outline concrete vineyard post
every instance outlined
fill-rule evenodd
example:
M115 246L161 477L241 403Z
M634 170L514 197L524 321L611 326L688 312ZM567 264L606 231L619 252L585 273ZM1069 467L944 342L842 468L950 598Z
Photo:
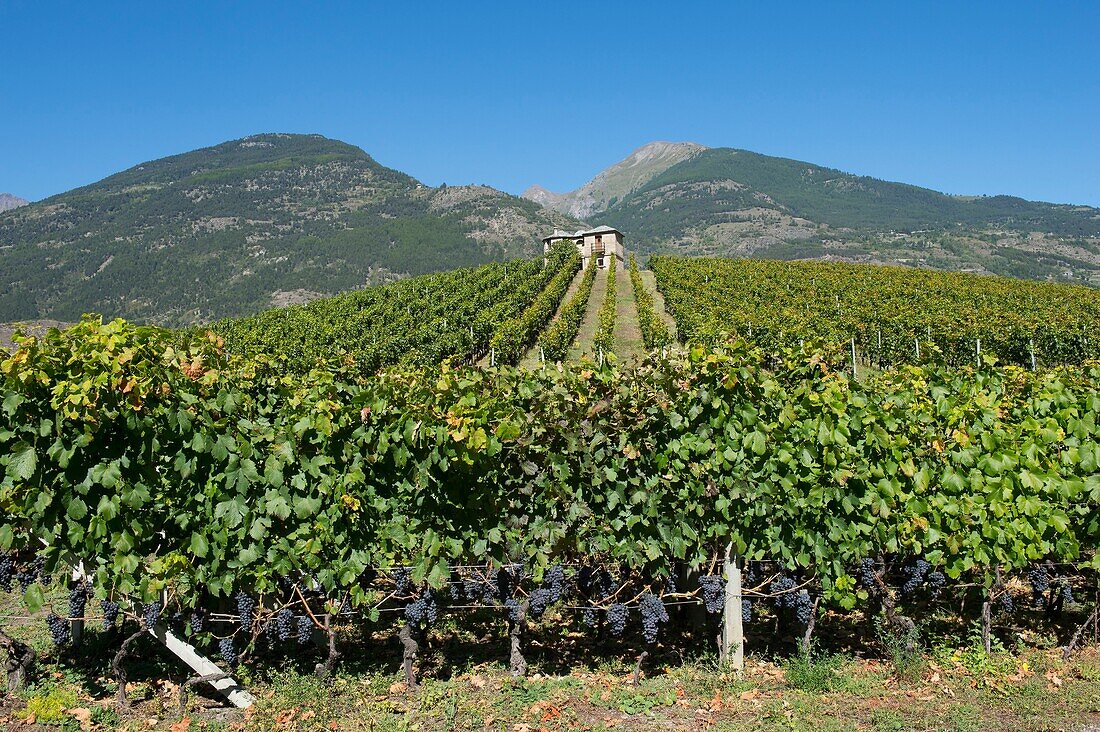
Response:
M720 654L722 663L730 666L740 675L744 668L744 641L743 630L741 572L737 562L731 558L730 550L727 549L724 565L726 581Z

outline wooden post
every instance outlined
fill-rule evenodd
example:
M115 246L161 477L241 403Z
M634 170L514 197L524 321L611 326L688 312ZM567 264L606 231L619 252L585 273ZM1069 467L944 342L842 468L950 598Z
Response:
M1034 371L1036 370L1036 359L1033 339L1029 339L1029 346L1031 365L1031 370Z
M980 338L976 338L976 367L979 368L981 367L981 342Z
M852 373L853 379L857 378L858 374L857 370L856 355L856 342L854 336L851 340L851 349L852 369Z
M919 338L915 338L916 354L916 358L919 362L920 356L920 351Z
M720 650L721 662L732 667L740 676L744 668L744 648L742 604L741 572L736 562L731 559L731 548L727 548L724 567L726 577L725 598L723 613L723 622L722 641Z
M224 673L221 668L207 657L198 652L193 646L175 635L164 624L158 624L148 631L170 651L184 662L199 676L218 676ZM246 708L254 704L255 698L228 674L209 683L213 688L237 708Z

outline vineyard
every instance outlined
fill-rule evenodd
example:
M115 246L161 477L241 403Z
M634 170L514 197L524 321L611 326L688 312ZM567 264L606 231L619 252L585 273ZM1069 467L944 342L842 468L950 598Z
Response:
M496 346L502 351L503 362L514 363L535 340L556 308L580 262L573 246L558 247L545 259L521 260L418 277L297 306L268 310L250 317L219 322L212 326L234 352L245 354L283 354L292 368L307 371L319 360L348 360L365 373L396 364L419 365L436 364L447 358L474 363Z
M479 627L508 645L501 657L517 678L555 641L582 635L633 659L634 681L687 646L727 651L731 617L742 625L745 648L790 654L855 626L869 648L888 635L916 644L920 628L934 622L961 636L973 622L987 650L1041 627L1068 653L1100 635L1100 365L1086 359L1088 324L1063 312L1057 294L1089 298L1076 290L980 279L963 291L905 286L894 270L816 270L787 296L800 264L654 259L658 284L689 347L676 348L633 259L628 270L640 331L651 354L637 362L596 356L615 341L616 269L580 271L575 249L566 246L543 259L435 275L216 325L212 332L172 331L88 317L70 329L22 339L0 365L0 592L19 592L21 612L0 617L0 638L13 688L31 677L36 656L9 624L40 623L66 655L90 631L109 652L119 706L127 705L127 670L139 637L167 638L219 663L187 683L232 684L233 672L293 655L329 676L352 650L350 639L386 632L400 640L391 662L410 688L419 684L422 655L454 628ZM904 295L946 310L984 302L983 321L1016 335L1000 339L901 304ZM861 352L882 330L881 366L895 358L910 364L854 379L839 366L856 331ZM983 351L1014 362L1020 342L1062 345L1038 352L1038 364L971 367L965 339L980 332ZM597 325L587 360L549 367L568 350L586 313ZM844 320L798 320L809 295L851 305ZM511 367L530 349L541 353L542 368ZM922 342L922 358L907 358L901 346L910 336ZM590 298L597 277L606 274L602 297Z
M824 348L834 361L850 360L854 348L857 361L880 367L933 361L958 366L980 364L983 354L994 356L1001 362L1031 367L1077 364L1100 357L1100 291L1091 288L923 270L830 263L654 257L650 262L682 340L714 344L734 334L766 348L798 347L807 341Z

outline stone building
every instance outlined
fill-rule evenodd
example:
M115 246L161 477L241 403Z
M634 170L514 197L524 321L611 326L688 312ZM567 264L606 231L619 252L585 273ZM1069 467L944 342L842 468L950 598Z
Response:
M619 231L608 226L599 226L590 230L582 230L572 233L556 230L550 236L542 238L545 253L551 246L559 241L568 240L575 244L582 258L582 267L587 268L590 261L594 258L597 266L601 268L609 266L611 256L616 257L620 265L624 263L623 234Z

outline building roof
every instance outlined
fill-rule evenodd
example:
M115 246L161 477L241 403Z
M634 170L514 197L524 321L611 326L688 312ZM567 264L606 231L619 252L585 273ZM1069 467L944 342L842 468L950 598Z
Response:
M590 234L616 233L622 236L622 232L609 226L602 225L591 229L583 230L579 230L571 234L561 230L555 229L551 235L543 238L542 242L548 242L561 239L578 239Z

